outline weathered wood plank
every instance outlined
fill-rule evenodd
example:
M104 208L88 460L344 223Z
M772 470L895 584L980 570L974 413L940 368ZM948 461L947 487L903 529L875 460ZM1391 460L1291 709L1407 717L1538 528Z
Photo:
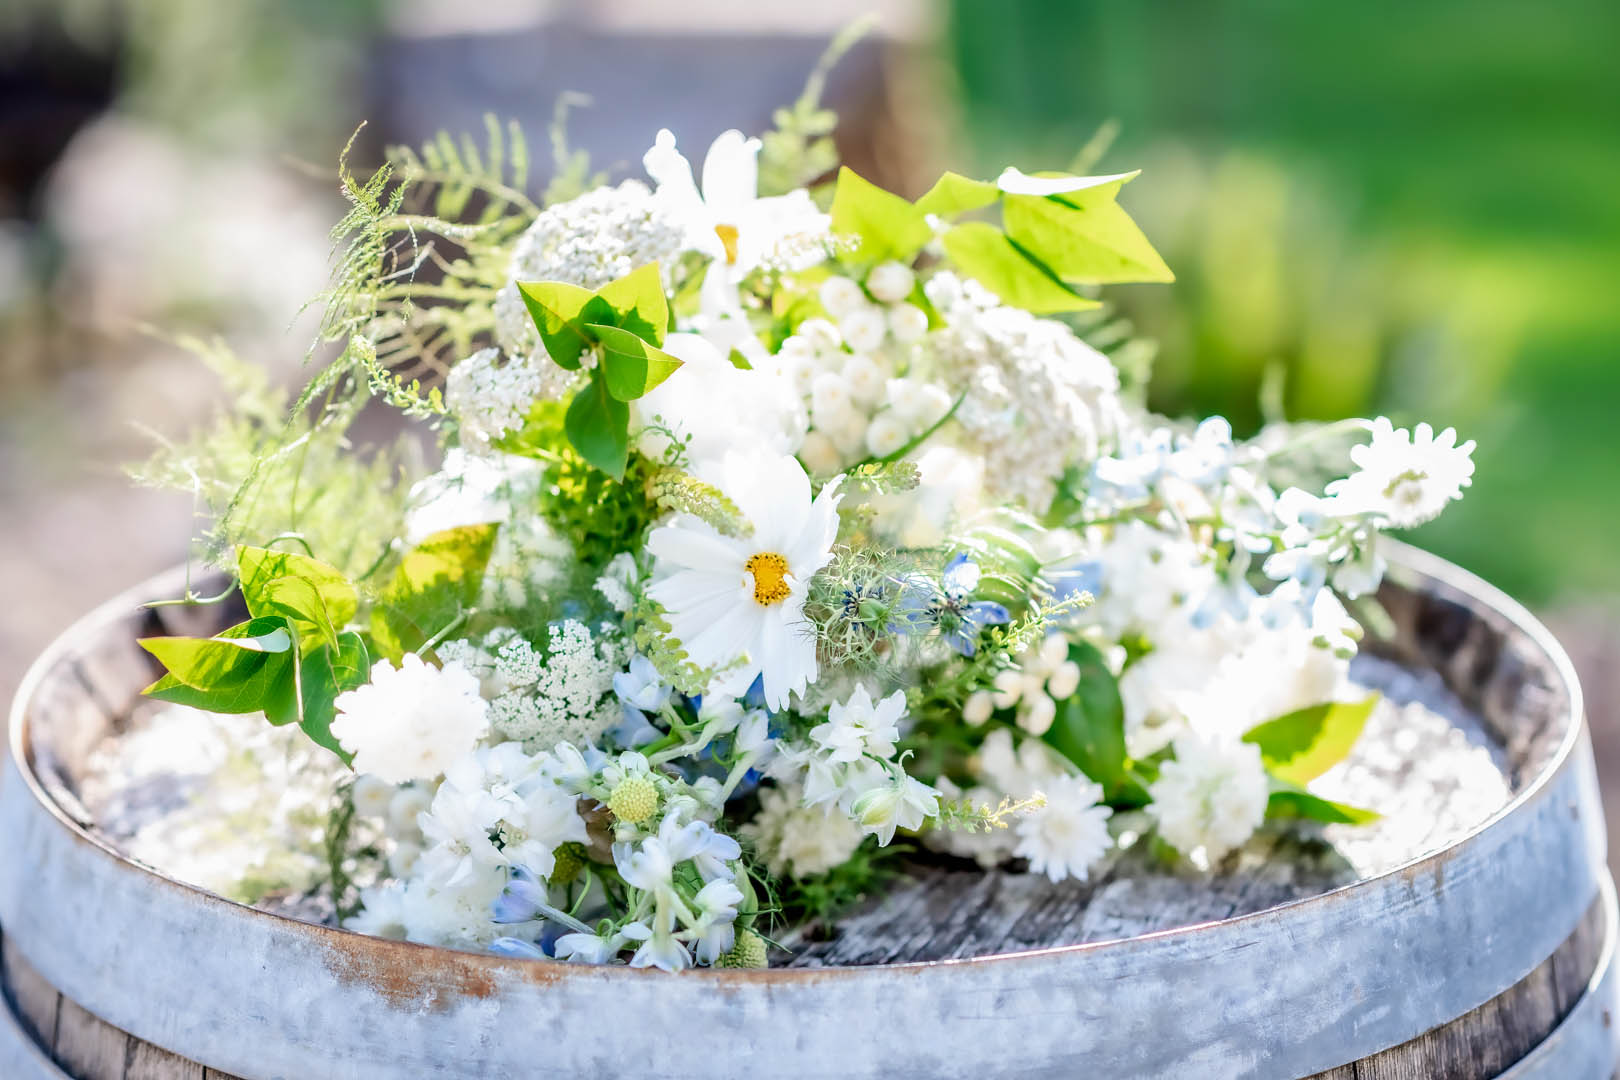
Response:
M21 955L8 934L0 939L0 978L7 997L24 1027L40 1046L48 1050L55 1042L61 997L56 988L40 977Z
M62 997L53 1055L62 1068L78 1080L123 1080L131 1039L126 1033L108 1024L70 999Z
M205 1080L206 1069L201 1065L183 1058L150 1044L131 1038L130 1049L123 1080Z

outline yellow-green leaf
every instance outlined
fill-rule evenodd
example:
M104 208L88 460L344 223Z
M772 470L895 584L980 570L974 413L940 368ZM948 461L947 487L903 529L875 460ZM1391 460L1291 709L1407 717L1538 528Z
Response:
M604 374L596 373L587 384L579 389L570 403L564 418L564 429L570 441L586 461L616 479L622 479L628 463L628 406L609 391Z
M939 179L915 204L917 208L925 213L947 218L993 204L1002 194L995 183L973 179L947 170Z
M463 526L433 534L404 556L390 583L373 607L370 626L379 655L396 661L404 652L418 651L478 603L483 577L499 526L494 524Z
M1054 276L1052 272L1008 239L1000 229L983 222L971 222L954 226L942 237L946 254L962 273L978 281L1008 304L1039 315L1096 308L1099 302L1081 296Z
M835 236L853 238L859 247L845 260L860 265L870 265L887 261L908 262L933 236L924 211L905 199L873 184L844 166L839 172L831 210L831 230Z
M612 397L622 402L640 398L661 383L678 369L683 362L628 330L609 325L591 323L585 328L597 337L603 348L602 365L607 389Z
M669 310L658 263L654 262L642 266L599 289L596 294L613 312L613 324L656 346L662 344L669 321Z
M1114 200L1123 181L1116 181L1059 195L1007 195L1003 205L1003 219L1008 236L1065 280L1089 284L1129 282L1173 282L1174 275L1132 219Z
M589 290L566 282L542 281L517 284L517 288L535 324L546 351L553 361L567 370L577 370L581 365L581 356L591 345L580 320L581 312L594 296Z
M1378 694L1373 694L1359 703L1330 702L1304 708L1254 726L1242 736L1243 741L1258 745L1268 773L1286 784L1305 785L1346 757L1359 737L1372 711L1380 699Z

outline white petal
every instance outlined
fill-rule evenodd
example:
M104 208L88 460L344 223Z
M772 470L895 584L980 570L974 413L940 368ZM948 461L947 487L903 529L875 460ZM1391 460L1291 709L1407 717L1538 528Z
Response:
M725 223L728 214L751 203L756 198L758 173L757 156L761 145L759 139L749 139L733 128L723 133L711 144L704 163L702 184L704 201L717 221Z
M741 563L746 559L735 542L714 532L706 527L690 527L682 525L656 527L649 535L646 546L649 553L662 562L718 574L726 573L735 574L740 572Z
M998 178L997 185L1004 193L1024 195L1046 196L1083 190L1133 178L1138 173L1132 172L1091 177L1064 176L1056 177L1033 177L1009 165Z

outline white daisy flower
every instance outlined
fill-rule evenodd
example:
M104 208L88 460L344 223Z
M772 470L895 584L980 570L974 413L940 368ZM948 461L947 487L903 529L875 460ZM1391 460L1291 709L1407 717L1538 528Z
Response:
M1413 430L1395 429L1387 418L1381 416L1373 422L1371 443L1352 447L1350 454L1359 471L1326 487L1329 509L1336 514L1370 514L1381 518L1391 527L1405 530L1433 520L1450 501L1461 498L1463 488L1470 485L1474 467L1471 456L1476 444L1473 439L1458 445L1456 429L1448 428L1436 436L1428 423L1420 423Z
M333 736L354 758L355 771L373 774L393 784L435 777L476 745L489 729L488 706L481 696L479 680L457 662L436 669L414 654L405 654L397 669L386 658L375 663L368 684L336 696L334 703L338 713L330 725Z
M829 561L838 526L836 483L826 485L812 503L809 480L802 466L792 457L764 458L732 452L705 478L728 496L754 528L751 537L728 537L693 516L681 515L650 533L646 548L655 560L655 579L647 592L664 608L671 630L695 665L721 672L709 691L742 696L756 678L762 678L765 702L774 711L785 707L791 693L803 691L818 675L814 635L802 615L809 579Z

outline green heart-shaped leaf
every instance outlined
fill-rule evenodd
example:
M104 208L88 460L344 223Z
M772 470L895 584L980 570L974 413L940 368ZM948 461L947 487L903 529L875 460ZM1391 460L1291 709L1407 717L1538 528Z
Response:
M542 281L517 284L518 290L536 326L547 353L555 363L567 370L577 370L581 365L581 356L593 343L582 328L581 313L595 295L588 290L565 282Z
M665 380L681 366L681 361L625 329L603 324L588 324L587 329L598 338L603 348L602 367L608 392L619 401L630 401L641 397Z
M574 396L565 415L564 428L570 441L586 461L616 479L622 479L628 462L628 406L608 390L605 377L599 370Z

